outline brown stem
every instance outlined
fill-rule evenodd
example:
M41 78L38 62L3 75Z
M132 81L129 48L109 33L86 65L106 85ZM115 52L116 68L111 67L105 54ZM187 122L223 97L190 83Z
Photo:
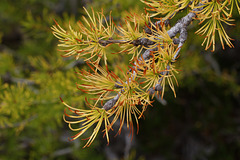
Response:
M118 40L100 40L97 42L103 46L107 46L109 44L117 43L120 44L124 44L129 43L132 41Z

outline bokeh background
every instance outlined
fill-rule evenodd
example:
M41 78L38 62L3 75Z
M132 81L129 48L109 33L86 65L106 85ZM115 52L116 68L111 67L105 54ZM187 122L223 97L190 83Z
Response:
M62 26L73 25L84 16L83 5L89 10L92 8L98 12L102 7L107 16L111 10L115 22L121 21L126 14L126 11L138 13L144 12L144 4L136 0L11 0L0 0L0 160L46 160L50 159L69 160L90 160L113 159L166 160L240 160L240 154L240 20L239 15L234 10L235 27L226 27L227 32L234 41L235 48L221 48L220 43L217 44L215 52L205 51L201 44L203 38L193 34L199 27L197 21L189 26L189 35L177 63L180 70L178 77L179 86L176 91L177 97L176 99L170 91L165 92L164 102L155 101L153 107L149 107L145 114L145 118L140 120L140 130L138 135L134 135L134 140L129 140L127 129L123 130L123 135L111 138L111 144L107 147L101 134L89 148L82 149L85 142L79 139L71 142L67 138L74 134L63 121L62 117L65 106L61 103L59 96L74 106L79 107L84 106L84 98L89 95L83 94L77 89L75 83L79 81L74 71L86 66L83 60L75 60L71 58L62 58L57 48L57 39L52 35L50 27L54 24L53 18ZM109 63L114 64L120 57L116 55L109 55ZM187 14L183 12L171 21L172 25L181 17ZM128 65L128 60L122 59L120 66Z

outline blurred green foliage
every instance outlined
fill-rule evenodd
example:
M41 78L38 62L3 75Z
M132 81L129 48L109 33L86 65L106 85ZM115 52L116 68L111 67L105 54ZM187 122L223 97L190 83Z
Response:
M126 11L142 13L144 5L140 1L128 0L105 0L93 1L87 0L83 1L45 0L0 0L0 130L0 160L31 159L105 159L100 141L96 141L90 148L82 149L81 140L70 142L66 139L72 135L62 119L64 108L59 98L60 96L67 102L76 107L85 107L83 100L87 95L76 89L76 82L81 82L74 73L86 65L80 60L76 61L70 58L62 58L56 48L58 43L51 33L50 26L54 24L53 18L62 25L75 24L84 13L82 9L84 5L89 9L92 7L97 10L103 8L106 15L112 10L112 14L116 22L126 15ZM201 45L202 39L193 33L198 24L194 22L191 26L188 39L181 53L178 64L181 71L178 76L179 87L177 91L177 98L175 99L172 94L166 94L167 105L163 106L156 101L153 108L149 107L144 120L140 120L140 133L136 136L137 144L130 155L130 159L149 159L153 158L178 159L208 159L215 160L222 159L227 160L240 159L240 70L240 32L239 27L232 27L228 29L230 35L234 40L235 49L228 49L222 50L220 44L216 48L216 53L207 53ZM118 65L123 68L127 59L121 56L109 55L108 59L117 73L116 61L122 62ZM240 25L240 19L236 17L236 26ZM172 26L181 14L171 21Z

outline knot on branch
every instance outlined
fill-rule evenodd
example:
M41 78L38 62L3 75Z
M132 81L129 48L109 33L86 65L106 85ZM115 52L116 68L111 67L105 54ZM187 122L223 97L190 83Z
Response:
M135 46L141 45L141 43L139 39L135 39L137 40L133 40L133 41L129 43L132 44Z
M154 91L162 91L163 88L162 87L160 84L158 84L153 88L152 86L148 91L150 95L152 95L156 92Z
M143 46L148 47L149 45L153 45L156 43L146 38L141 38L143 39L140 39L141 46L142 44Z
M99 40L98 43L103 46L106 46L110 43L108 41L104 40Z
M158 83L155 87L155 91L161 91L163 89L161 85L159 84Z
M110 109L116 104L117 100L118 99L114 99L114 98L110 100L105 103L103 107L106 111Z

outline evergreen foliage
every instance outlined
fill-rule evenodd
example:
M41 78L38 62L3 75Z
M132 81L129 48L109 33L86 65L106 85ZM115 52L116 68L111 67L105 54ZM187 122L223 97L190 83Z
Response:
M64 118L65 122L69 124L69 128L74 131L80 131L72 138L75 139L81 136L91 127L95 125L93 132L89 138L85 147L90 145L96 137L102 123L104 123L104 131L109 144L108 133L116 122L120 119L120 125L118 131L119 135L125 122L128 128L133 134L133 118L138 126L138 120L142 117L148 106L152 103L151 99L154 95L163 98L164 93L167 85L171 89L176 98L175 85L179 85L175 74L178 72L175 65L180 51L184 43L187 39L187 27L193 19L200 20L199 24L205 23L196 33L206 35L202 44L206 43L206 49L212 46L215 51L215 32L217 31L224 50L224 40L228 46L232 48L231 38L227 34L222 24L233 25L228 22L234 20L231 19L234 4L239 9L238 5L239 1L228 0L222 1L201 1L197 0L191 1L187 0L177 1L167 1L163 0L159 1L149 0L151 1L141 1L149 7L148 10L154 14L146 12L139 15L130 13L125 20L123 25L115 25L111 15L107 19L102 12L88 11L84 8L87 16L83 16L81 20L77 23L78 27L74 29L70 23L67 30L63 29L58 23L52 27L53 33L59 40L60 44L58 45L64 57L74 56L76 59L83 58L89 65L92 71L81 70L79 74L85 84L78 84L79 89L89 94L95 94L95 98L90 99L96 102L86 102L89 106L90 110L84 110L72 107L62 101L74 115L69 115L65 112L65 116L77 119L74 121L69 121ZM123 71L119 66L118 69L122 72L121 76L108 69L107 56L112 51L107 48L114 44L119 44L120 50L116 53L132 55L128 65L128 71ZM171 27L166 27L166 23L176 15L179 11L189 9L188 14ZM156 23L150 18L163 15ZM70 124L79 124L79 128L73 129ZM101 60L105 63L106 69L100 67ZM110 122L110 117L114 118ZM177 37L177 33L181 34Z

